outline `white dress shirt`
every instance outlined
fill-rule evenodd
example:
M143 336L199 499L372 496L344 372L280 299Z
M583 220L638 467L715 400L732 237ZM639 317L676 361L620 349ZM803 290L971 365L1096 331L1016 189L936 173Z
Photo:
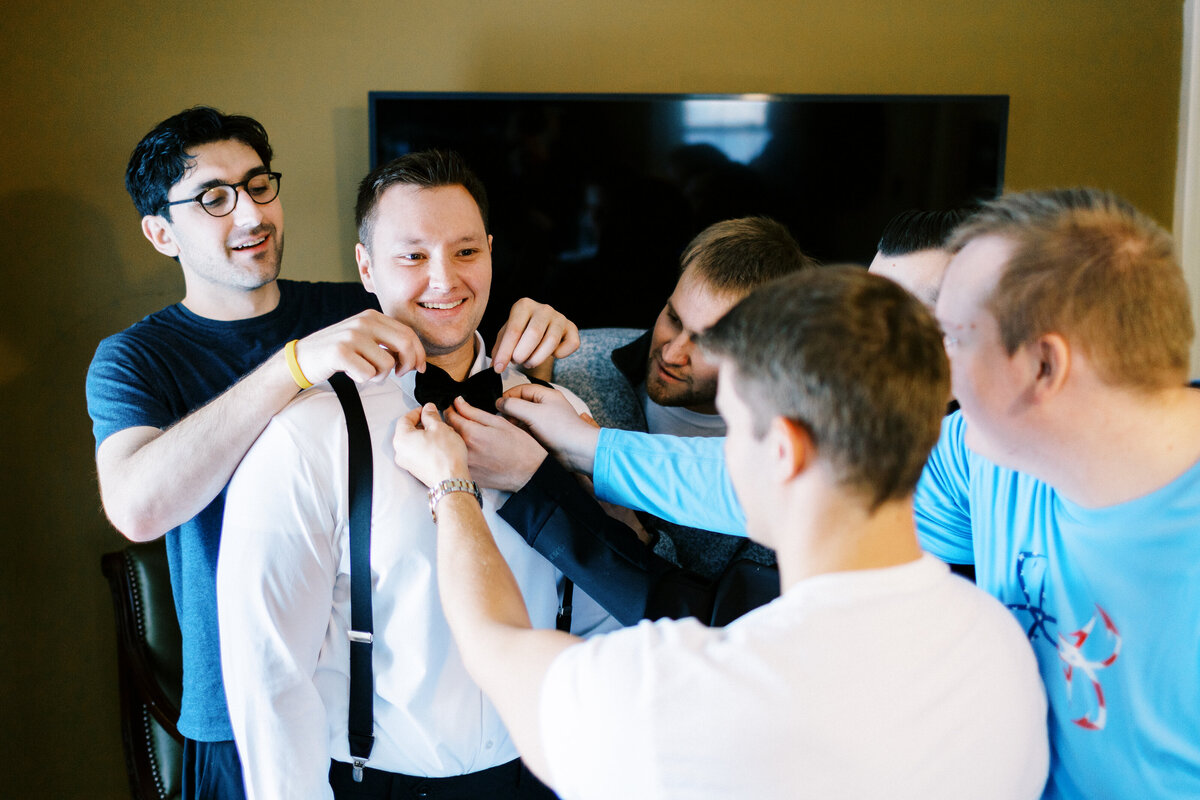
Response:
M304 392L276 416L240 464L228 488L218 571L218 605L223 671L231 718L250 798L330 798L329 758L350 762L347 734L350 599L348 519L347 433L340 405L327 383ZM425 486L393 463L392 436L396 419L418 405L413 397L414 373L359 387L371 434L374 464L371 561L374 626L374 745L368 767L412 775L442 777L466 774L506 763L518 755L495 709L467 674L439 605L435 553L436 530L429 513ZM508 493L483 489L484 514L499 547L516 576L535 627L554 627L562 576L495 513ZM579 589L575 590L573 631L586 634L619 626ZM527 380L511 368L503 374L505 388ZM472 374L488 366L480 339Z

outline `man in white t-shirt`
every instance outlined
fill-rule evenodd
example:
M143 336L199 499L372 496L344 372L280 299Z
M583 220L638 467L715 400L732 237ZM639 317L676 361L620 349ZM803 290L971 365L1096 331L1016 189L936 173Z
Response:
M474 498L462 492L434 497L438 528L438 574L442 605L468 670L494 702L528 766L564 798L653 797L1034 798L1042 791L1048 764L1045 698L1026 637L1002 605L919 549L911 495L939 431L950 374L939 329L926 308L892 282L848 267L793 274L753 293L700 337L700 345L719 365L718 407L728 427L724 456L752 538L777 551L783 595L722 628L705 628L694 620L659 620L584 641L561 632L531 630L525 606ZM394 442L397 462L431 488L470 479L466 446L430 405L399 419ZM501 401L501 410L526 418L530 401L557 418L575 414L561 396L546 387L521 387Z

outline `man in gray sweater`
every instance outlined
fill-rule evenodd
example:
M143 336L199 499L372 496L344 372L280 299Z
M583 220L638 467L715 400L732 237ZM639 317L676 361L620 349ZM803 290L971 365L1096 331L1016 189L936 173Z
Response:
M723 436L726 428L716 410L716 367L704 359L693 344L693 336L708 327L757 287L781 275L818 266L816 261L804 253L784 226L768 218L752 217L722 221L708 227L692 240L682 254L680 278L651 329L603 328L582 330L580 350L554 365L554 381L572 390L588 404L600 426L682 436ZM739 557L773 565L771 552L744 539L676 525L648 515L639 516L657 554L705 578L716 579Z

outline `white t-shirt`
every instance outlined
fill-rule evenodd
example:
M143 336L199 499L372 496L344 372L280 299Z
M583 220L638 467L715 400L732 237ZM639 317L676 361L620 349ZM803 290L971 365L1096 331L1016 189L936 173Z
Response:
M643 382L638 389L638 394L641 401L647 424L647 431L651 433L687 437L717 437L726 435L726 426L720 414L704 414L679 406L663 406L650 399Z
M802 581L776 600L721 629L706 628L695 620L644 622L568 649L553 662L546 676L540 703L543 743L553 785L564 798L885 798L1037 798L1048 771L1045 698L1033 655L1021 629L999 603L928 555L915 562L892 568L821 575Z

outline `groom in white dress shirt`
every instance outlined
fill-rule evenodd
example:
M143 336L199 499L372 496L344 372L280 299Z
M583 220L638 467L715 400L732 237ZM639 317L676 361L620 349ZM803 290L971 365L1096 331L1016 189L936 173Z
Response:
M324 382L304 392L275 418L242 462L229 487L218 573L218 600L222 658L231 716L249 798L270 798L387 797L404 788L433 797L541 798L553 796L525 770L497 712L466 672L441 611L435 567L435 530L424 485L394 464L391 437L396 418L418 406L413 385L428 376L410 372L358 387L371 433L374 464L371 563L374 628L374 746L357 782L347 741L350 605L346 424L334 392ZM456 155L427 152L408 155L375 169L361 184L356 212L359 236L355 255L364 286L378 297L383 312L413 328L425 349L429 374L435 366L457 381L482 372L507 388L527 380L512 368L495 377L476 330L488 300L491 278L491 237L487 231L487 201L482 185ZM484 489L480 503L537 626L554 628L562 576L495 513L508 494ZM615 622L581 592L574 593L573 631L581 634L615 627Z

